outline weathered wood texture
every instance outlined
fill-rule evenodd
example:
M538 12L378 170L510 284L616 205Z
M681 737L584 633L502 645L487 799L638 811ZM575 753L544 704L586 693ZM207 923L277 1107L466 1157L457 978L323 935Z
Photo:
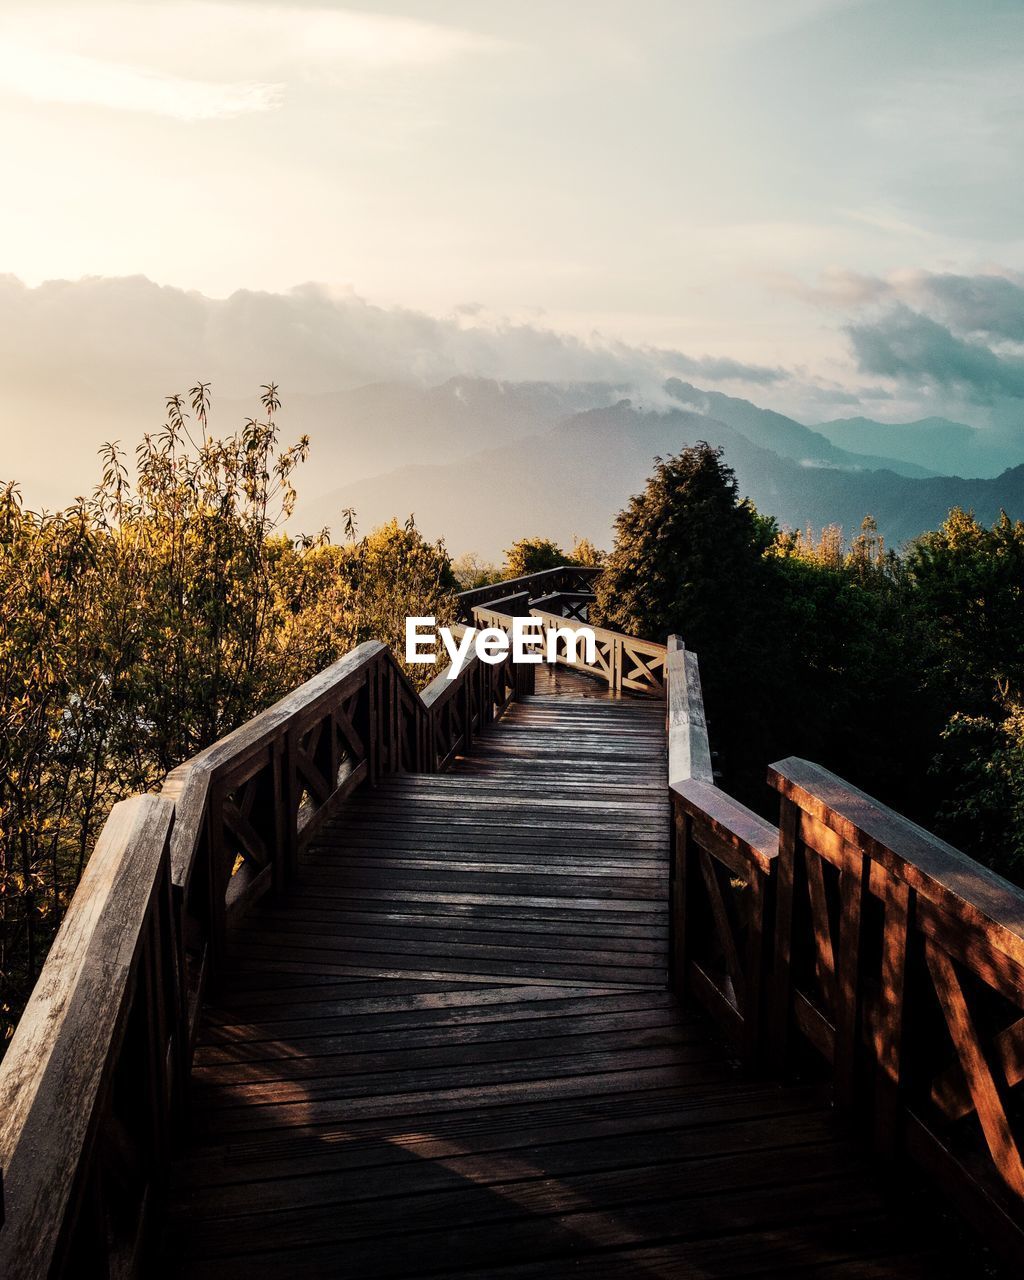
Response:
M561 1276L582 1268L595 1275L901 1275L976 1274L932 1221L923 1232L888 1210L875 1173L803 1090L741 1083L697 1010L681 1009L664 984L714 1017L735 1058L786 1070L810 1056L825 1062L840 1109L865 1117L883 1151L917 1157L979 1222L1016 1248L1024 1184L1016 1090L1024 1078L1024 894L818 767L788 760L772 772L782 798L778 830L716 787L695 658L674 638L667 647L601 632L600 684L568 668L468 662L457 681L438 680L418 696L384 647L370 642L171 775L162 798L138 798L114 810L0 1073L0 1155L6 1191L0 1251L4 1277L150 1275L159 1264L146 1245L174 1137L189 1134L164 1251L178 1275ZM568 576L545 587L565 607L588 583ZM185 1084L197 1031L188 1130L182 1122ZM666 699L619 696L629 688Z
M613 692L648 694L661 698L665 691L665 645L638 639L580 622L569 616L499 600L492 605L474 607L473 622L478 628L495 627L508 630L514 616L533 617L556 636L554 661L604 681ZM584 644L578 633L585 628L594 633L595 649L593 661L587 661Z
M284 890L301 854L333 812L355 789L401 772L445 769L458 752L470 750L474 735L498 716L532 675L511 663L485 664L472 655L455 680L445 670L418 696L389 650L377 642L366 642L309 682L169 775L163 793L175 799L176 821L172 845L172 875L181 899L190 1017L193 1028L208 977L217 975L228 926L270 888Z
M819 1275L897 1277L954 1274L963 1257L903 1216L890 1215L866 1158L842 1136L811 1090L741 1081L697 1014L683 1014L667 989L669 831L662 705L618 698L565 668L540 670L535 697L517 705L446 775L392 778L348 801L314 841L284 901L258 909L232 936L222 997L209 1007L195 1057L192 1141L177 1173L168 1243L179 1275L194 1277L478 1277Z
M781 795L778 919L775 940L775 1059L783 1067L806 1051L826 1064L837 1102L873 1128L876 1144L886 1154L906 1153L923 1164L987 1233L1024 1266L1024 1179L1020 1085L1024 1077L1024 891L819 766L791 758L773 766L769 776Z
M513 600L524 600L526 604L543 596L565 593L583 599L593 599L593 587L601 572L600 567L559 566L551 569L498 582L463 592L459 596L460 622L472 623L474 609L479 606L497 608L506 613L515 613L521 610L503 607Z
M666 666L666 703L669 790L673 807L673 847L671 867L672 978L679 996L696 1000L711 1014L748 1065L763 1057L763 1029L778 830L716 786L704 712L697 658L674 635L668 639Z
M0 1164L4 1177L4 1219L0 1239L3 1276L138 1274L155 1188L167 1167L169 1134L179 1126L180 1100L204 992L220 976L229 929L272 887L281 891L324 821L358 788L402 771L443 769L533 679L507 661L493 666L471 659L455 680L442 679L420 697L385 646L370 641L168 776L162 799L137 797L114 808L0 1071Z
M113 808L3 1062L0 1116L0 1162L3 1166L6 1220L0 1232L0 1274L7 1280L32 1280L56 1274L84 1276L137 1273L146 1243L147 1209L166 1177L172 1128L180 1123L187 1065L187 1032L171 940L174 931L168 847L172 805L156 797L136 797Z

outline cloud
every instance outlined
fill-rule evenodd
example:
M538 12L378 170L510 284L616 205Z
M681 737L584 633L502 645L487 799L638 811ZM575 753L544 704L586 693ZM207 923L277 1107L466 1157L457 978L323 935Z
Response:
M986 405L1006 397L1017 399L1024 397L1024 359L1017 356L998 354L982 342L959 337L947 326L902 304L898 304L877 320L849 325L847 329L859 367L864 372L926 387L930 386L955 391L974 403Z
M270 110L281 102L284 85L253 82L208 82L193 80L139 66L127 65L7 40L0 47L0 89L35 101L80 106L93 106L155 114L185 121L211 120Z
M785 380L790 376L783 368L741 362L728 357L705 356L696 358L686 356L681 353L665 353L666 358L670 360L675 373L694 376L713 381L734 381L761 386L775 384Z
M993 271L970 275L960 273L901 270L884 277L831 268L821 273L816 283L810 286L792 277L777 277L774 282L777 287L812 304L833 309L857 309L888 302L901 303L940 318L956 332L983 335L990 338L1024 343L1024 276L1010 271Z
M888 378L913 395L943 395L947 403L951 396L961 397L964 405L996 407L993 423L1017 423L1024 390L1024 274L994 269L974 274L901 269L884 277L835 269L821 273L814 285L789 277L775 279L775 287L841 316L860 373ZM859 391L862 398L880 398L875 394Z
M197 2L114 3L87 6L62 4L13 5L0 17L0 90L34 101L156 114L184 121L210 120L270 110L283 103L287 86L295 83L430 67L467 54L500 47L498 41L461 29L403 17L321 7Z
M762 386L782 382L789 375L782 369L717 357L622 343L596 333L585 339L532 324L490 318L473 308L442 318L405 308L376 306L357 296L310 283L284 293L240 291L223 300L156 284L143 277L51 281L33 289L11 276L0 277L0 376L7 387L63 387L69 394L145 396L151 404L195 378L213 379L220 394L243 396L270 377L296 392L323 393L377 381L402 380L436 383L461 374L513 381L600 382L651 392L672 375Z
M963 332L981 334L993 339L1003 339L1024 344L1024 283L1018 278L992 274L973 276L950 274L933 274L922 278L918 284L918 291L924 302L929 303L957 329Z

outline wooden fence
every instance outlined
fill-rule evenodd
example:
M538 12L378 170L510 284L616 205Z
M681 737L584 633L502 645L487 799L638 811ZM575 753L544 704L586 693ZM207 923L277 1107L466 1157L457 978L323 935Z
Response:
M443 673L419 695L384 645L369 641L168 776L161 796L134 797L113 808L0 1069L0 1147L5 1217L0 1233L0 1274L7 1280L140 1274L153 1206L159 1201L171 1137L182 1116L194 1033L204 990L217 979L228 924L264 893L284 887L300 853L322 823L353 790L397 770L441 771L517 696L531 689L533 668L505 662L490 666L471 656L455 680Z
M1024 891L820 766L793 757L771 766L768 778L780 795L779 827L771 825L715 787L695 657L670 638L668 660L669 787L675 813L672 870L672 978L678 992L709 1010L750 1068L826 1079L833 1101L882 1156L916 1161L1002 1251L1024 1266L1024 1112L1020 1087L1024 1079Z
M460 622L472 623L474 608L487 606L508 614L525 612L530 601L556 594L574 597L574 607L593 598L593 588L602 571L599 567L569 566L558 566L550 569L490 584L463 592L459 594Z
M550 613L524 604L516 616L536 618L556 635L554 661L605 681L612 691L649 694L664 697L666 645L638 639L581 622L563 614ZM513 613L500 602L501 607L478 606L473 609L473 621L477 627L495 627L508 631ZM585 629L592 631L595 639L594 661L586 662L584 647L579 633Z
M616 636L593 669L615 689L665 694L672 829L670 977L679 994L707 1008L749 1068L825 1079L837 1104L886 1156L915 1160L1005 1249L1024 1265L1024 1109L1024 892L822 768L795 758L776 763L768 774L781 799L777 828L716 786L695 657L673 636L666 647ZM284 887L304 846L348 794L392 772L443 770L515 698L531 689L534 667L469 659L456 680L440 676L419 695L385 646L369 642L170 775L161 796L136 797L114 807L0 1070L0 1150L6 1218L0 1230L0 1273L6 1278L139 1275L153 1208L159 1203L169 1147L183 1116L193 1034L204 989L217 981L228 924L262 894ZM506 626L509 616L476 606L476 620ZM573 621L538 610L540 619L572 629Z
M757 1061L762 1051L766 961L770 952L772 893L778 849L778 830L715 785L696 655L686 650L675 636L669 638L666 662L669 795L673 806L673 844L670 875L672 980L679 994L696 998L712 1014L748 1065Z

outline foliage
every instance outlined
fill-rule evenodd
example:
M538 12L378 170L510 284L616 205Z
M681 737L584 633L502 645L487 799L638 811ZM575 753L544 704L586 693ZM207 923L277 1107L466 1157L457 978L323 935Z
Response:
M496 576L480 582L475 585L486 585L491 581L519 577L562 566L576 566L599 567L605 562L605 553L597 548L588 538L576 537L571 550L567 553L554 541L542 538L525 538L517 541L505 553L506 559L503 567Z
M1020 877L1024 849L1024 522L1012 520L1003 511L991 529L982 526L971 513L955 507L939 530L922 535L909 550L906 569L912 577L923 683L944 724L932 761L932 781L941 799L938 816L946 835L972 855Z
M166 427L139 443L132 471L116 445L104 448L102 479L92 496L57 514L29 512L13 484L0 489L0 868L0 1035L10 1032L111 803L128 793L154 786L170 770L368 637L390 640L401 654L406 613L434 612L441 623L453 621L457 583L443 545L426 543L411 520L391 522L357 541L353 512L345 513L349 542L334 546L327 534L292 540L280 530L295 505L293 476L309 450L306 438L280 449L275 417L280 405L276 386L264 386L260 414L234 433L217 439L209 432L210 388L199 383L188 396L168 400ZM422 666L409 673L422 681Z
M983 528L971 513L955 507L939 530L919 537L908 554L908 569L915 581L918 610L932 622L926 633L930 680L961 709L985 715L993 698L1024 690L1024 521L1012 521L1004 511L991 529Z
M281 544L276 578L280 595L280 646L286 656L286 674L281 686L292 687L329 664L341 653L369 638L389 643L401 660L404 654L405 619L408 615L431 614L442 624L450 624L455 619L455 592L460 588L443 544L426 542L411 517L401 526L396 518L356 542L337 547L324 539L306 549ZM406 668L414 683L423 683L431 675L420 664Z
M558 544L546 538L524 538L515 542L505 553L505 561L502 571L502 578L509 579L523 576L572 563L570 559Z
M584 537L576 537L568 555L569 563L585 567L602 567L607 558L607 553L597 547L591 540Z
M728 724L767 722L771 712L761 676L762 619L769 587L769 570L764 554L774 534L774 526L761 520L752 506L739 499L734 472L722 462L721 450L702 442L666 460L659 459L643 493L634 496L616 519L616 540L596 589L595 621L614 630L654 639L676 632L701 655L704 695L720 747L726 746L721 728ZM738 734L729 744L733 769L742 768L743 739Z
M766 763L792 754L815 759L917 816L933 821L938 799L937 779L928 769L951 710L930 682L923 656L936 623L911 567L885 547L870 517L849 546L836 526L820 532L784 532L740 497L734 476L717 451L702 443L658 464L643 493L635 496L618 518L616 543L598 587L597 617L607 626L652 638L676 631L699 655L713 741L730 788L770 814L773 802L764 786Z
M504 575L500 567L488 561L484 561L475 553L469 552L457 557L452 563L452 569L458 583L458 590L465 591L488 585L501 580Z
M1020 882L1024 871L1024 703L1018 698L1000 698L989 716L974 716L961 712L954 713L942 733L942 747L936 767L946 782L945 795L938 814L952 840L979 858Z

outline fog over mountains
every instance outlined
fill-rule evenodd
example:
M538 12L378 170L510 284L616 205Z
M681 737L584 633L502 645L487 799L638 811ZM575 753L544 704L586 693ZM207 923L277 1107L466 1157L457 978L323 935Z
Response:
M895 427L863 420L862 436L849 422L835 424L835 442L830 424L814 429L751 402L669 379L664 390L678 407L646 410L626 396L602 405L585 404L615 392L601 385L562 387L456 379L423 391L386 384L317 404L335 413L335 428L314 432L314 484L306 483L295 521L308 531L325 525L338 530L342 508L355 507L362 531L393 515L414 514L421 529L431 537L443 536L454 553L470 550L494 558L517 537L539 534L567 543L578 534L609 546L614 515L649 475L653 460L702 439L722 446L746 496L790 527L839 523L852 534L869 512L892 544L899 544L940 523L952 505L969 506L988 522L1002 509L1024 517L1024 464L974 479L945 475L925 461L939 459L931 442L938 432L971 443L962 424L932 420ZM341 473L359 450L352 438L372 429L376 447L395 459L398 465L319 493L324 476ZM894 437L894 452L918 456L922 461L881 453ZM871 452L853 450L862 439Z
M839 522L852 534L870 512L894 544L937 525L957 502L991 521L1001 508L1024 517L1024 357L1015 353L1024 318L1024 281L992 276L956 277L919 274L910 279L826 281L832 291L869 299L844 328L853 359L816 370L626 343L594 333L585 339L530 321L490 317L471 304L442 317L368 301L312 283L281 293L240 290L221 300L137 277L53 281L31 288L12 276L0 276L0 481L17 480L32 506L59 506L94 487L101 443L119 439L130 453L144 432L160 429L166 395L207 379L213 386L212 432L233 432L256 410L259 383L276 380L284 401L279 423L283 445L308 433L312 456L299 475L294 531L341 530L343 508L355 507L360 529L413 512L426 534L445 537L451 550L495 557L517 536L586 537L608 546L614 515L643 484L654 459L702 438L722 445L745 494L791 527Z

